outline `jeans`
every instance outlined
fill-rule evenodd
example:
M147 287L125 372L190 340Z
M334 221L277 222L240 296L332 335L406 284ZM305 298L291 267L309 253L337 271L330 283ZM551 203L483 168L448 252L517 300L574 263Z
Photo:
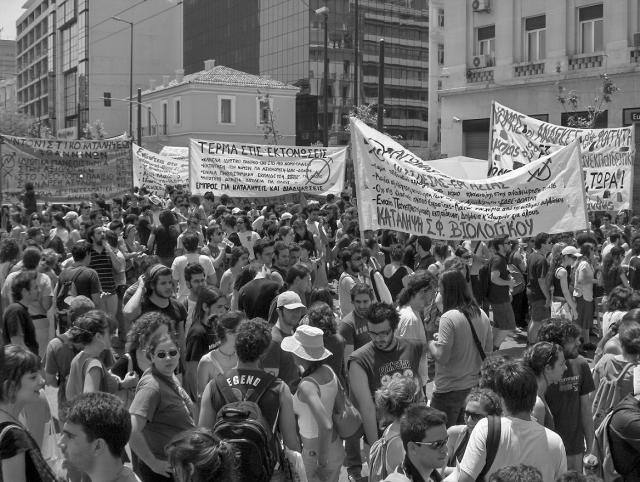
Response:
M447 417L447 428L454 425L458 425L463 423L463 412L465 405L465 400L472 388L459 390L441 393L435 392L432 397L431 403L431 407L439 410L445 413Z

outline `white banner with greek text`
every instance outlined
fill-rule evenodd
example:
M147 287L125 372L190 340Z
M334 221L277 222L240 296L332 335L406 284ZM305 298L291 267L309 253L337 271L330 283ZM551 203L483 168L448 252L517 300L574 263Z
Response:
M190 191L195 194L201 194L210 191L217 195L245 197L270 197L299 192L310 194L325 195L331 193L339 196L344 186L347 147L284 146L247 144L190 139Z
M180 159L178 160L184 159L188 164L189 152L189 147L168 146L164 146L161 150L159 154L162 156L170 157L176 159Z
M633 127L602 129L582 129L559 126L530 117L493 101L492 110L492 129L490 135L489 178L516 169L573 142L577 138L581 138L581 161L585 175L585 188L587 195L587 206L589 211L611 211L623 209L630 209L633 186L633 167L635 148Z
M141 187L145 187L151 192L158 195L163 195L166 185L177 186L184 186L188 185L189 167L188 162L188 158L178 158L157 154L141 147L135 144L132 145L133 169L133 181L135 186Z
M487 240L504 236L512 238L532 236L539 232L556 233L587 229L587 221L583 183L580 167L580 147L577 140L566 147L514 171L490 179L474 180L462 180L443 174L390 138L356 119L351 117L351 141L356 181L360 229L390 229L417 235L427 235L435 239L456 240Z

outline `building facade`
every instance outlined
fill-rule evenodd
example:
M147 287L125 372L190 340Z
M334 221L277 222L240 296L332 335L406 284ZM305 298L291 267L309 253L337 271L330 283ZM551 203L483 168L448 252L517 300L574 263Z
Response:
M618 127L631 124L634 112L640 115L640 1L596 0L571 0L560 2L553 0L438 0L444 24L441 89L432 92L432 102L439 103L442 122L442 152L450 156L463 155L487 160L489 144L489 121L491 101L495 100L511 108L552 123L566 125L568 114L557 99L559 86L575 91L585 108L592 105L602 86L601 74L607 73L620 90L597 123L596 127Z
M193 0L185 3L185 72L198 68L198 63L212 57L231 67L299 86L297 128L297 144L309 144L321 140L324 117L324 15L315 12L326 6L327 52L329 60L327 91L329 144L347 144L350 137L345 130L355 99L356 47L356 3L358 3L358 98L360 103L377 104L378 68L378 40L384 37L386 44L385 93L385 128L392 134L401 136L408 145L426 147L428 135L427 116L428 86L428 8L426 0L313 0L306 2L293 2L285 0L252 0L244 2L212 2L205 0ZM221 23L219 31L211 26L217 22Z
M15 76L0 80L0 110L7 112L17 112L17 80Z
M203 70L187 75L179 71L175 77L163 76L160 86L154 79L149 88L143 91L141 116L142 140L144 147L157 152L165 145L188 147L190 138L259 144L272 144L276 139L278 144L289 145L295 144L296 106L296 96L299 88L268 78L260 77L223 66L216 66L214 60L206 60ZM134 125L134 133L137 132L137 121Z
M12 40L4 40L0 39L0 81L9 78L15 78L17 74L16 65L16 41Z

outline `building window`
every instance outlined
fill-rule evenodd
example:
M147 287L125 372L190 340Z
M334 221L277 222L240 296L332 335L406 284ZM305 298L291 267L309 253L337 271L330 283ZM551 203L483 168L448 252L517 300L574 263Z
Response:
M111 93L109 92L105 92L103 93L104 107L111 107Z
M438 66L439 65L444 65L444 44L438 44L437 51Z
M153 126L154 128L152 131L152 115L151 108L147 108L147 127L149 135L154 135L156 134L155 130L155 126Z
M495 25L483 27L477 29L476 55L484 55L489 56L492 60L495 54Z
M437 14L437 26L440 28L444 28L445 22L444 13L444 9L438 9Z
M75 117L77 114L77 75L76 70L68 73L64 74L64 107L65 117Z
M258 124L266 124L270 123L271 119L272 112L273 106L273 99L266 97L260 97L257 99L258 117Z
M545 14L540 16L532 17L525 19L525 41L526 61L531 62L539 61L545 58L546 54L546 18Z
M174 116L175 124L180 125L181 123L181 99L179 98L174 100Z
M579 9L579 24L580 46L580 52L585 54L603 51L603 4L599 4Z
M218 96L218 118L220 124L235 124L235 97L231 96Z
M167 127L168 111L168 107L167 102L163 102L162 105L162 135L167 135Z

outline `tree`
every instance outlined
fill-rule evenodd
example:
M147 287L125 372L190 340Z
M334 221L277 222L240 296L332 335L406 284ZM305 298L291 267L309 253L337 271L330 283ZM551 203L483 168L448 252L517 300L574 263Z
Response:
M0 134L10 135L20 137L36 137L47 138L51 137L51 129L45 123L26 114L18 112L13 112L5 110L0 110Z
M580 107L580 98L575 90L568 90L560 82L558 85L558 94L557 99L562 105L564 109L569 115L567 121L567 126L577 128L594 128L597 120L602 113L606 110L606 106L612 101L614 95L618 93L620 90L606 73L600 75L601 83L599 94L595 96L593 103L585 108Z
M83 129L82 135L86 139L99 140L107 138L108 134L104 127L104 125L101 120L96 120L93 124L87 123Z
M260 120L265 140L274 145L278 145L283 136L278 133L275 115L271 105L271 98L269 93L264 94L258 90L258 98L260 109ZM266 117L263 118L263 113Z

